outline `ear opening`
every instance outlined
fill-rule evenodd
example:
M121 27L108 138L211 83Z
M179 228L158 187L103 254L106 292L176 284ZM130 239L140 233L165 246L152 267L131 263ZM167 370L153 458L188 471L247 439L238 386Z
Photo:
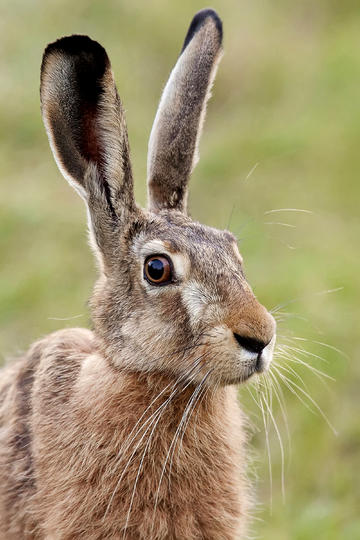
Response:
M198 158L198 146L206 110L206 106L219 61L222 55L222 23L216 12L210 9L206 9L197 13L190 24L180 56L169 78L162 95L152 129L149 142L148 159L148 190L149 210L156 212L166 209L171 209L186 212L187 202L188 180Z

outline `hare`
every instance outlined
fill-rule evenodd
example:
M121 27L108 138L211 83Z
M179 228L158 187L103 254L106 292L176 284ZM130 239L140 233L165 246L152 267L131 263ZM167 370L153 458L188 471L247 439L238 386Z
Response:
M188 180L197 160L197 149L210 90L222 52L222 22L214 11L208 8L194 15L178 60L165 87L150 135L148 159L148 210L136 206L124 113L105 49L87 36L75 35L57 40L46 47L41 68L41 113L58 168L87 204L90 242L98 262L99 275L90 304L94 331L77 328L55 332L32 345L26 356L2 369L0 386L0 539L225 539L244 538L250 497L245 474L246 458L244 419L237 402L235 386L268 369L275 342L275 321L255 297L244 276L243 263L234 235L199 224L187 215Z

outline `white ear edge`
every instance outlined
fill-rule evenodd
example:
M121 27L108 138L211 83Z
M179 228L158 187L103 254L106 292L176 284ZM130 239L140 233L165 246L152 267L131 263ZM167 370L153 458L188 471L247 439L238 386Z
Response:
M101 273L105 273L105 267L103 255L97 244L95 234L92 223L90 211L88 206L86 204L87 215L88 235L90 248L95 256L96 261L98 261L98 266Z
M173 107L176 102L177 94L183 86L182 82L183 72L186 73L188 65L194 56L199 54L197 39L193 39L187 46L180 56L171 72L162 94L160 100L151 131L148 145L147 168L147 175L148 181L152 176L152 169L158 153L160 150L161 140L159 140L161 132L161 124L169 124L173 123ZM192 163L191 167L191 171L194 169L199 159L199 144L206 114L207 103L211 95L212 88L220 61L223 55L223 50L220 46L215 59L209 77L207 91L202 103L201 111L197 127L197 131Z
M47 117L43 114L43 121L48 138L50 146L52 152L57 165L62 174L72 188L74 188L84 201L87 203L88 197L86 191L81 184L70 175L64 165L62 161L55 142L53 136L51 127Z

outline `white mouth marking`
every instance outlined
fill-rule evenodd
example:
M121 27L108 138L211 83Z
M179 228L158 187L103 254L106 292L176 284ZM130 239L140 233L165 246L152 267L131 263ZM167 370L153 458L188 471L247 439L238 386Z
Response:
M266 371L269 369L271 362L273 358L273 353L275 345L276 339L276 334L274 334L274 335L270 342L269 343L263 350L260 357L261 361L261 371Z

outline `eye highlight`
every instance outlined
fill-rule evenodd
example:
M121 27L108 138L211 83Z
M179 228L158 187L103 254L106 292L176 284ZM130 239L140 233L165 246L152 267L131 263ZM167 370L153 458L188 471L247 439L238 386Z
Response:
M172 266L170 260L166 256L162 255L154 255L156 256L151 256L146 259L144 265L144 277L150 284L157 285L166 285L172 281Z

